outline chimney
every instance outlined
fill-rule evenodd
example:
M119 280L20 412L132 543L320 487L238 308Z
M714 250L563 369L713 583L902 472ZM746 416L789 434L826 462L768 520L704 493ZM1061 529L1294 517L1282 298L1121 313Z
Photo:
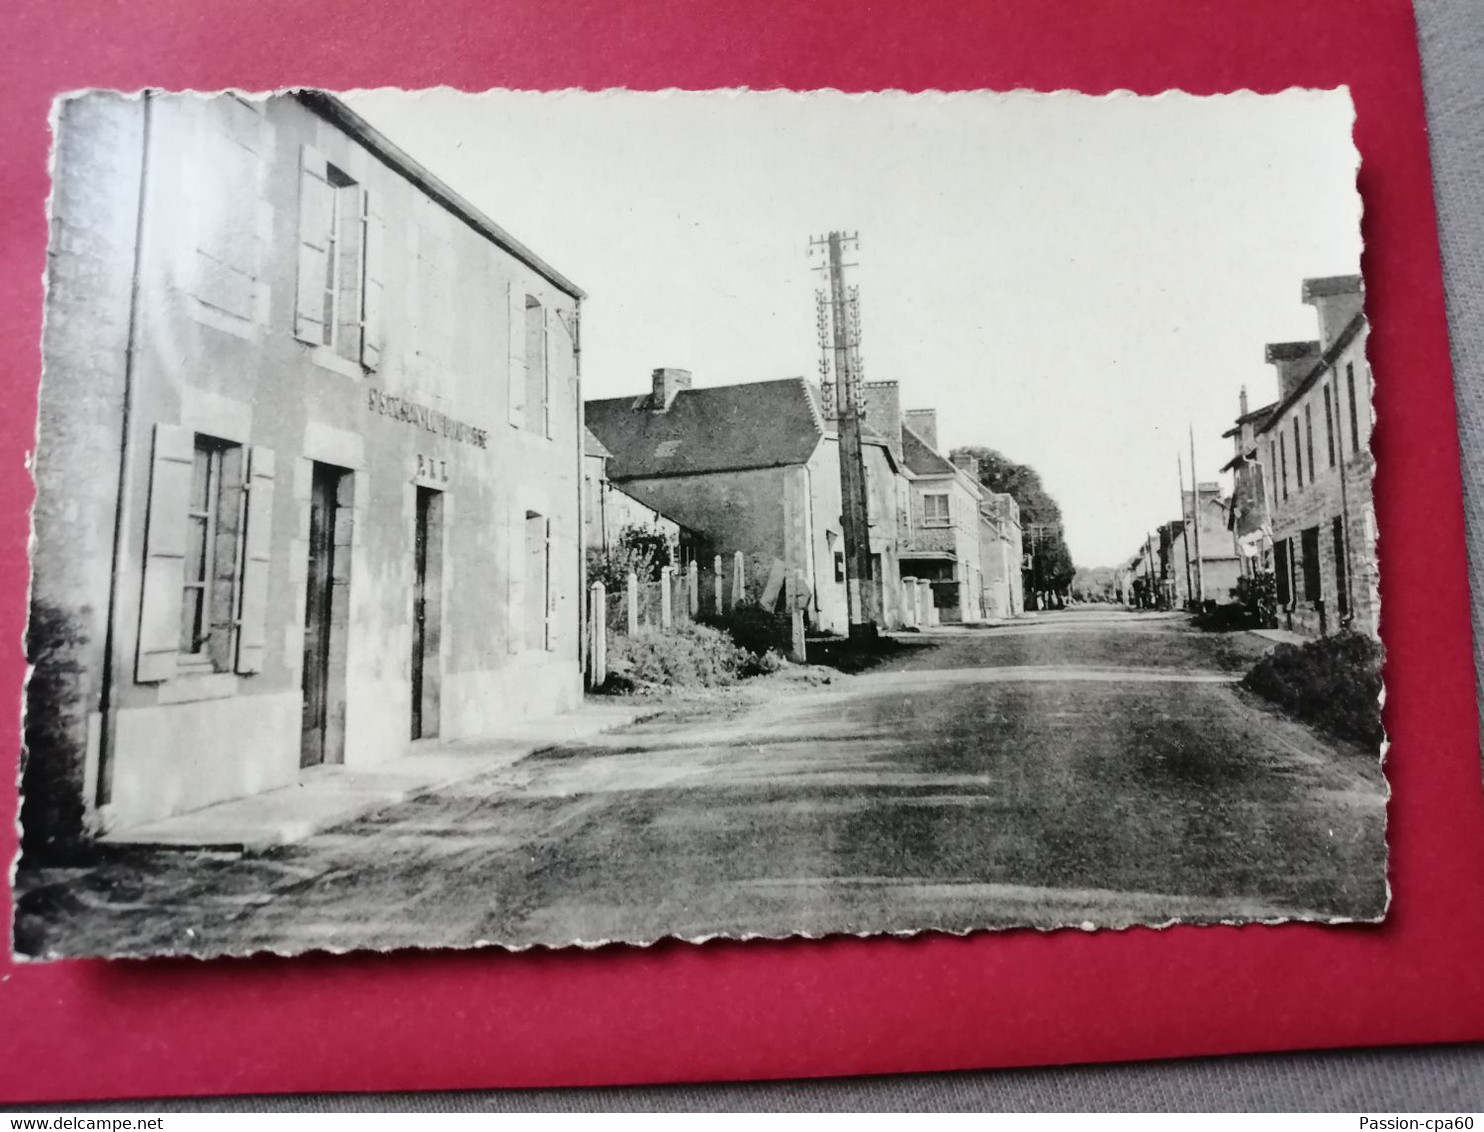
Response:
M1320 342L1315 341L1267 344L1265 352L1265 360L1276 367L1279 387L1279 401L1285 400L1317 363L1321 350Z
M953 455L950 460L956 467L968 473L975 482L979 482L980 463L978 458L970 453L962 452Z
M1244 384L1240 389L1239 398L1239 417L1245 418L1249 412L1249 400L1247 388Z
M1301 301L1316 308L1319 318L1321 347L1327 351L1363 307L1363 283L1359 275L1307 279L1303 281Z
M933 450L937 451L937 415L935 409L908 410L904 414L904 423Z
M669 409L676 395L683 390L689 390L692 385L692 373L688 370L669 367L661 367L653 370L652 379L652 393L650 408L655 411L663 412Z
M902 416L899 386L895 381L865 383L863 389L865 405L865 422L868 427L885 439L894 456L900 460L902 447L901 440Z

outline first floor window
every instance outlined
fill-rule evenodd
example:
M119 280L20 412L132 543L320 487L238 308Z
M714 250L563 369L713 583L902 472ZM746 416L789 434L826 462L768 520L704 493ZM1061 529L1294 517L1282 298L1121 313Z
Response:
M951 522L948 493L928 494L923 495L924 515L924 526L948 526Z
M242 490L242 447L197 435L194 446L186 521L186 538L179 646L183 661L207 665L216 671L230 671L237 625L237 585L241 567L244 498Z
M1341 617L1349 616L1349 601L1348 556L1346 544L1344 522L1342 518L1337 516L1332 520L1332 533L1335 563L1336 583L1336 601L1338 611Z

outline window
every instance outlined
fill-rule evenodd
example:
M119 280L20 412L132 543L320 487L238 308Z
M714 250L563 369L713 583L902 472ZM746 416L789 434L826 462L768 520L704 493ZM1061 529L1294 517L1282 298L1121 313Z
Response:
M923 499L924 526L946 527L951 524L949 497L947 493L924 494Z
M1293 428L1294 450L1293 454L1295 477L1295 490L1301 490L1304 482L1301 444L1300 423L1296 414L1293 421Z
M216 671L229 671L235 643L237 580L240 575L245 496L242 486L242 447L224 444L199 435L195 438L186 521L186 547L180 621L179 651L182 662L209 666Z
M525 336L525 426L527 430L543 436L550 436L550 430L546 314L545 308L534 296L526 295L525 302L523 332Z
M524 628L524 645L527 650L544 650L551 648L550 614L551 576L550 519L536 512L527 510L525 517Z
M846 580L846 568L844 552L838 550L834 552L834 567L835 581L843 584Z
M1279 442L1279 448L1281 472L1282 498L1286 501L1289 496L1289 483L1287 455L1286 435L1280 433Z
M1274 568L1278 605L1287 607L1292 603L1291 556L1291 539L1278 540L1274 545Z
M263 669L267 643L266 626L268 578L271 561L275 454L269 449L241 445L199 434L178 425L155 425L135 676L140 683L162 682L189 671L255 673Z
M1357 453L1360 448L1358 422L1358 406L1357 406L1353 363L1346 363L1346 377L1349 402L1349 415L1352 439L1352 454Z
M1305 404L1304 417L1307 465L1309 469L1311 484L1316 477L1314 453L1312 412L1310 404Z
M1325 428L1328 462L1328 467L1334 467L1336 463L1336 441L1334 427L1331 386L1326 384L1324 388L1324 408Z
M1276 478L1278 471L1277 444L1273 441L1269 442L1268 464L1265 473L1268 479L1268 483L1274 487L1274 503L1276 500L1276 493L1277 487ZM1265 498L1264 503L1265 509L1268 503Z
M1321 583L1321 565L1319 555L1319 531L1317 527L1309 527L1301 532L1302 575L1305 601L1317 603L1322 597Z
M307 146L302 152L300 185L298 291L295 318L295 336L372 370L379 364L381 347L382 246L384 225L371 208L369 194L351 178Z

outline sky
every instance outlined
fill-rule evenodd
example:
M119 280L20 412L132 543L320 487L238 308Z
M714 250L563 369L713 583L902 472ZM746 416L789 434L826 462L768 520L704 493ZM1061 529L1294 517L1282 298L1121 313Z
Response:
M810 238L835 229L856 233L865 379L899 381L905 408L937 408L940 448L984 444L1036 469L1062 508L1068 544L1078 565L1110 565L1132 556L1148 531L1179 514L1177 452L1190 468L1188 427L1194 430L1199 479L1218 480L1243 384L1254 408L1276 398L1276 376L1262 360L1264 343L1317 337L1316 312L1299 301L1303 278L1358 273L1361 247L1352 105L1346 91L1217 96L939 95L754 92L360 92L344 98L374 126L589 294L583 309L583 386L589 400L645 391L656 366L691 369L697 386L819 375Z

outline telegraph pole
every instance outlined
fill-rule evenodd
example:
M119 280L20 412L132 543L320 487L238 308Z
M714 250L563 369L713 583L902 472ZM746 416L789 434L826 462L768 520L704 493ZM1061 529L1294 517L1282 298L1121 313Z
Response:
M1190 523L1185 520L1184 508L1183 466L1181 457L1177 450L1177 472L1179 476L1182 519L1182 539L1184 548L1186 581L1187 587L1186 594L1187 600L1193 602L1195 592L1192 585L1190 547Z
M809 242L811 256L817 248L825 252L826 261L817 268L828 275L828 293L821 287L816 293L823 371L833 362L842 502L842 522L846 576L849 635L853 640L871 640L877 636L880 604L880 579L875 577L869 542L869 515L866 473L861 437L864 396L859 350L860 327L858 287L846 285L844 255L846 245L858 251L858 235L835 231Z
M1198 592L1197 610L1203 609L1205 598L1203 563L1201 555L1200 491L1195 454L1192 425L1190 429L1190 452L1192 464L1192 521L1194 528L1194 533L1196 564L1196 577Z

